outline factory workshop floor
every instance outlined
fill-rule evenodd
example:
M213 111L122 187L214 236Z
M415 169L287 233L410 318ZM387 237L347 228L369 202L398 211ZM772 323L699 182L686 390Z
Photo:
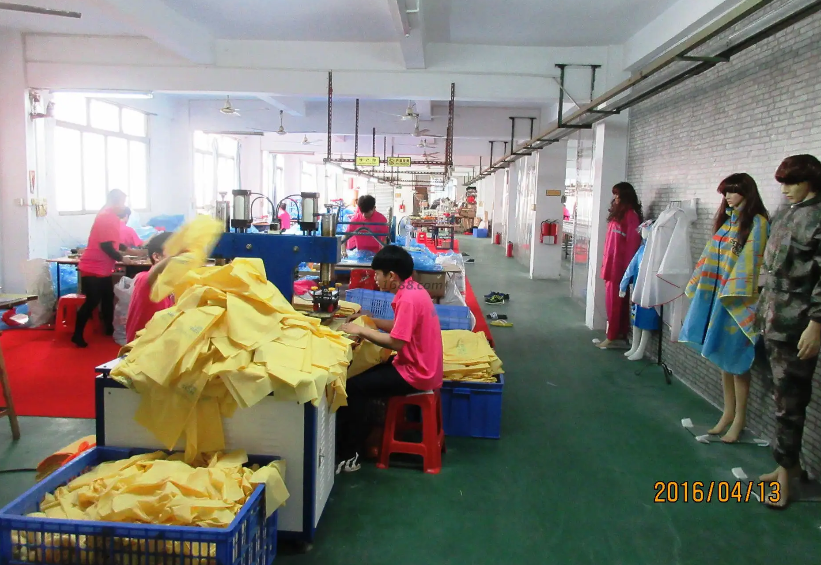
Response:
M633 565L759 563L785 562L793 565L817 563L821 545L821 518L814 504L795 504L784 512L771 511L756 503L654 503L656 482L730 481L732 467L772 467L769 450L749 445L699 444L679 424L684 415L707 422L718 418L718 411L679 382L667 385L658 366L626 361L620 352L594 350L590 339L603 336L583 326L583 308L568 297L568 282L530 281L521 265L488 240L460 237L461 249L476 260L466 268L477 296L496 289L511 294L510 303L492 308L509 316L513 328L491 328L506 372L501 440L449 438L441 475L435 476L408 469L377 470L370 461L357 473L339 475L311 550L304 554L282 551L276 561L308 565L365 564L622 564ZM0 470L33 466L46 455L81 436L94 433L92 421L23 418L23 440L12 444L8 424L0 419ZM5 504L32 483L33 473L0 474L0 505Z

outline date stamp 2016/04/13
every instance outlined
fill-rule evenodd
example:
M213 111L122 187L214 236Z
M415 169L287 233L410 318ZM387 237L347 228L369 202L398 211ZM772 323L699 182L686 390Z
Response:
M699 503L716 501L721 503L734 502L760 502L779 503L781 498L780 486L778 482L749 482L745 484L741 482L730 483L726 481L688 482L659 481L654 484L655 495L654 503L667 503L688 502Z

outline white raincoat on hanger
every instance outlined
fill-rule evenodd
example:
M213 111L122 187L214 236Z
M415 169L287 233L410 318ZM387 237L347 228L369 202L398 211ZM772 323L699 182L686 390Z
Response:
M693 271L694 265L690 246L691 226L697 218L697 210L695 201L686 201L679 204L671 204L663 211L655 222L647 240L645 253L639 269L632 298L633 302L644 308L667 306L671 329L671 341L677 341L687 307L684 291Z

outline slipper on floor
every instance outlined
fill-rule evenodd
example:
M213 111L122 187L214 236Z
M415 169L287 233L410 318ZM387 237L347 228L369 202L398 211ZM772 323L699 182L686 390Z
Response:
M495 326L498 327L513 327L513 323L506 320L496 319L498 320L491 321L489 325Z
M505 320L507 319L507 315L501 314L497 314L496 312L492 312L488 314L487 313L487 318L493 320L499 319L501 320Z

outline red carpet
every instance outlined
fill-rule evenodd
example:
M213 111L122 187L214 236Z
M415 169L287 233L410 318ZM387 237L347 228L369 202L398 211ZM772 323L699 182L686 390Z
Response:
M17 413L22 416L68 417L75 418L95 418L94 368L117 357L120 348L111 337L92 333L89 326L86 335L89 345L86 349L78 349L70 340L71 334L39 329L4 331L0 340Z
M474 328L474 332L484 332L491 346L494 346L493 338L488 324L466 275L465 280L465 299L466 303L476 318L476 324ZM446 251L444 250L438 250L434 247L433 242L429 241L425 244L432 252L436 253ZM453 251L459 252L459 242L455 238Z

